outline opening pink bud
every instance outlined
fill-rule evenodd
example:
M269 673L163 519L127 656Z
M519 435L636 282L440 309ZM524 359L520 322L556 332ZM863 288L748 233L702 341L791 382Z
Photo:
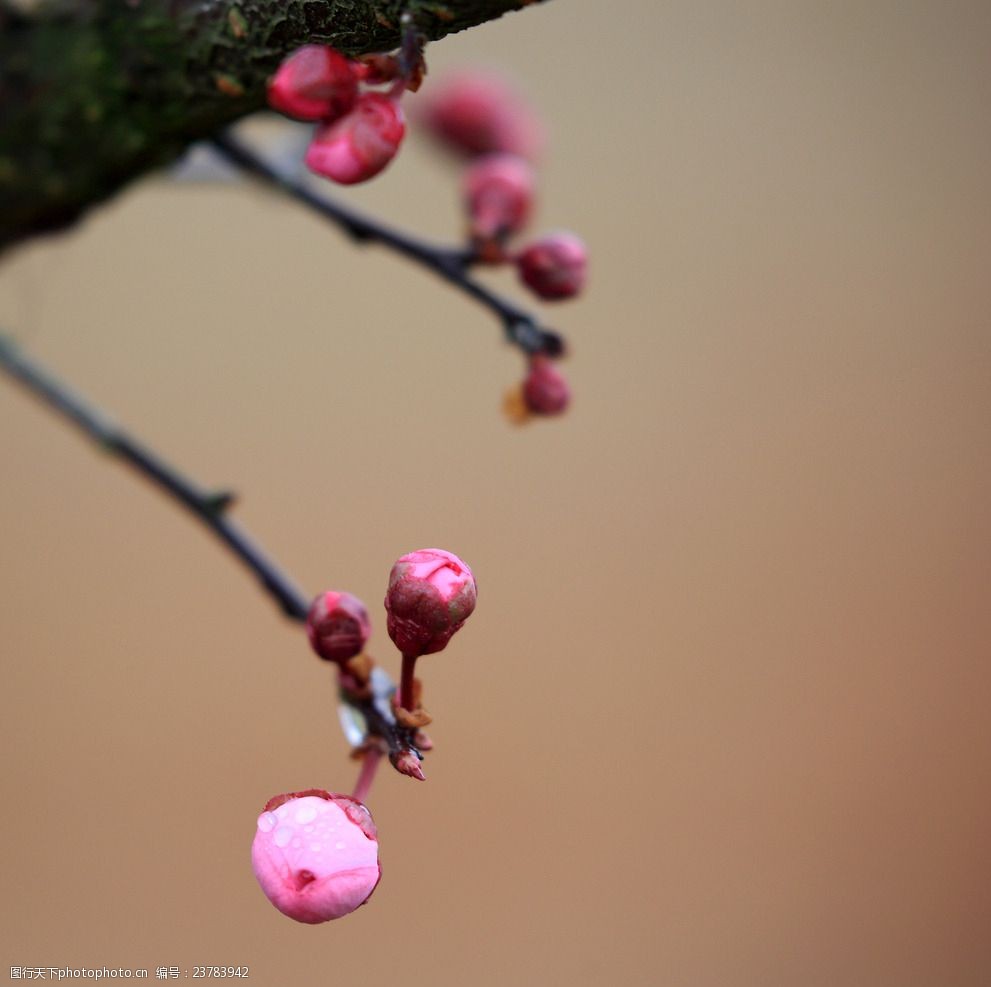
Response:
M537 295L546 300L559 300L573 297L581 291L585 283L587 270L587 252L584 242L572 233L560 232L543 237L523 250L516 259L519 276Z
M464 177L464 194L469 215L472 235L479 240L488 240L516 232L526 224L531 211L535 183L532 168L521 158L507 153L481 158L469 167Z
M378 93L363 93L359 97L352 111L337 121L318 129L305 155L305 163L314 172L341 184L354 184L372 178L384 169L394 157L405 133L405 121L397 101Z
M540 353L531 357L529 371L523 385L523 399L528 411L538 415L555 415L564 412L570 403L570 389L566 379L549 358Z
M314 600L307 615L306 630L311 645L320 658L341 663L361 653L371 633L371 626L367 609L358 598L347 592L327 591Z
M385 602L388 633L403 655L413 657L441 651L475 608L477 597L476 583L469 567L457 555L438 549L425 549L405 555L396 562L391 571Z
M354 105L358 95L357 79L352 61L329 46L313 44L304 46L286 58L270 81L268 88L268 102L272 108L299 120L334 120L349 112Z
M426 97L426 105L423 115L424 122L434 135L453 149L471 155L502 152L514 154L533 160L538 154L543 141L542 127L535 114L514 89L497 76L466 72L441 80Z
M300 922L314 924L342 917L365 903L376 887L381 875L375 826L366 807L351 797L315 789L272 798L259 817L252 847L252 864L255 875L265 895L282 913Z

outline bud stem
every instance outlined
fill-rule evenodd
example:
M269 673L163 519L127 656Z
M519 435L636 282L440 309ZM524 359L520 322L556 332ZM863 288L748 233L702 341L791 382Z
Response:
M379 762L382 756L382 751L376 746L370 746L365 752L361 762L361 766L352 795L355 800L365 803L375 776Z
M414 696L414 671L417 655L403 655L402 660L401 675L399 693L399 706L411 712L415 709Z

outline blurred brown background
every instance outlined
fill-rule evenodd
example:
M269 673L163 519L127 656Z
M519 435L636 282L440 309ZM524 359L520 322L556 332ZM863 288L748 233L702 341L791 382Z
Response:
M244 573L189 518L0 380L0 615L4 815L0 966L163 966L250 965L252 982L636 985L981 985L991 980L989 628L991 296L991 7L985 2L607 3L555 0L431 47L430 71L479 62L507 68L550 122L538 227L574 227L590 241L594 273L587 299L545 311L573 342L574 411L564 420L515 430L500 415L501 395L522 370L488 314L381 249L356 250L311 216L250 186L142 182L65 239L27 247L0 265L0 323L76 387L204 484L231 485L243 495L236 515L307 589L349 588L379 616L371 651L396 670L379 606L391 561L412 548L438 544L466 557L480 580L480 608L446 653L423 660L427 705L436 717L426 785L384 773L369 800L380 828L384 879L368 907L331 926L301 927L275 913L253 882L248 852L257 812L271 794L315 785L348 790L353 782L327 671ZM460 230L455 169L413 138L395 167L351 199L442 240Z

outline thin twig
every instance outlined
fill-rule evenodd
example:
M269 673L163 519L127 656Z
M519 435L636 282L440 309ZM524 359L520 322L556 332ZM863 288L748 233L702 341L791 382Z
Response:
M351 797L360 802L366 802L379 762L383 756L381 750L375 747L370 747L364 754L361 761L361 767Z
M35 395L74 424L103 449L120 457L147 479L178 501L216 535L256 577L265 589L276 601L286 616L297 621L305 621L310 601L225 512L235 499L229 492L203 490L126 433L37 364L25 357L9 339L0 335L0 366Z
M282 191L332 222L358 243L377 242L423 265L492 311L501 321L509 341L527 353L544 353L554 357L564 350L563 338L557 333L540 326L532 314L510 302L472 277L467 271L476 258L470 251L439 246L387 225L313 191L294 177L278 170L245 143L227 134L212 139L212 146L229 161L254 177Z
M235 500L231 492L204 490L130 436L37 363L25 357L11 340L0 333L0 368L21 384L33 395L74 425L102 449L120 458L151 483L178 502L200 521L250 570L288 618L300 622L306 621L310 600L275 564L226 513ZM342 690L341 697L360 713L369 735L382 737L391 753L416 752L410 733L381 711L372 700L351 699ZM392 685L384 671L380 671L380 690L384 695L391 692Z

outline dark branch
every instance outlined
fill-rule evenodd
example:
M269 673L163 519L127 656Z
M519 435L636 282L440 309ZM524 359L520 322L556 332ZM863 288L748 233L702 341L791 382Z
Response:
M304 622L311 602L298 588L225 512L234 498L227 492L202 489L152 452L132 438L39 365L23 356L12 341L0 334L0 368L45 404L69 421L104 450L120 458L147 480L177 501L210 530L255 576L289 619ZM373 698L363 699L341 690L341 700L353 706L362 717L369 735L381 738L392 755L408 751L418 757L411 732L396 723L389 707L389 698L394 688L385 671L376 671L376 686Z
M389 226L313 191L294 177L280 172L246 144L228 135L214 138L212 144L223 156L249 174L310 208L337 226L358 243L378 243L411 259L432 271L489 309L500 319L510 342L529 353L561 354L564 340L556 333L540 327L532 315L503 298L470 276L468 270L474 259L471 252L434 245L413 235Z
M0 335L0 366L35 395L74 424L103 449L118 456L146 478L180 503L217 536L252 573L274 598L286 616L297 621L305 620L310 602L301 592L224 512L231 500L230 495L201 489L170 465L133 439L36 364L24 357L10 341Z

